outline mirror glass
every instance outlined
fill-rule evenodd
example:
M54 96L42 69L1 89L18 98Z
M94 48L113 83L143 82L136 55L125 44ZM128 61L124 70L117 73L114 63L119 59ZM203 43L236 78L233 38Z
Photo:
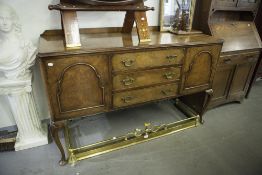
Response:
M161 8L160 23L161 31L175 30L180 31L190 31L192 27L192 21L194 13L195 5L196 0L161 0Z

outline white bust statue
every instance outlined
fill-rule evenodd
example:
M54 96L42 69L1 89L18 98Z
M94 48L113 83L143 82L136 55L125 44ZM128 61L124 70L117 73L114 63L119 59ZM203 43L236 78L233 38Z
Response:
M47 135L47 131L43 129L42 124L39 118L38 113L35 102L33 97L31 85L31 72L30 68L34 63L35 58L36 54L36 48L32 44L32 43L24 39L21 32L21 29L16 12L9 6L0 2L0 95L6 95L10 105L12 113L17 125L18 129L18 133L15 146L16 151L21 150L43 145L48 143Z
M22 80L26 80L31 78L31 72L29 68L34 64L36 53L36 48L32 44L32 43L24 39L21 32L21 29L16 12L9 6L5 4L0 3L0 71L3 76L0 78L2 82L4 80L8 81L13 80L17 81Z

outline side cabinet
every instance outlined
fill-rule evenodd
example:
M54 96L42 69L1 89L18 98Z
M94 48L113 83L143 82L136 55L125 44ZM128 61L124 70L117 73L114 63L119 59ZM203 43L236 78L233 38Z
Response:
M245 96L257 61L260 52L251 52L249 53L235 54L223 56L220 57L219 64L217 71L215 75L213 85L214 95L211 101L209 108L213 107L230 102L235 101L241 101Z
M181 90L182 94L194 93L195 92L211 88L213 80L214 75L216 70L215 69L217 64L221 49L221 45L210 45L212 46L198 47L188 48L183 71L184 72L183 74Z
M90 56L88 55L81 55L79 56L49 57L42 60L41 65L42 71L46 81L48 94L49 98L52 115L55 121L64 119L69 118L83 116L100 112L104 112L108 109L109 101L107 97L109 96L108 80L109 78L108 64L108 60L107 56L103 55Z

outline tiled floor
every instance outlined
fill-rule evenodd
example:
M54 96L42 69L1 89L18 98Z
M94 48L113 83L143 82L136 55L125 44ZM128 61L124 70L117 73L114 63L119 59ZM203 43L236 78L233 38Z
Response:
M56 175L60 174L67 175L104 175L102 174L111 175L176 175L190 175L194 174L209 175L262 175L262 80L255 85L249 99L245 100L242 104L235 103L216 108L207 112L205 116L205 124L196 128L190 129L165 137L131 147L79 162L74 166L68 165L60 168L57 163L60 155L54 143L37 148L18 152L0 153L0 175ZM150 110L146 110L145 115L150 115ZM153 108L151 114L155 113Z

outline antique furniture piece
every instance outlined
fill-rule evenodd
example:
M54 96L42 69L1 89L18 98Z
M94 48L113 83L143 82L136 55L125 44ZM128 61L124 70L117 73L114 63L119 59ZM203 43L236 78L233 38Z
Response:
M210 108L233 101L237 101L241 102L244 98L247 92L251 78L258 60L259 55L261 51L261 42L255 25L253 21L257 11L260 0L253 1L241 0L228 1L222 0L209 0L205 1L199 1L197 11L197 19L193 26L203 31L206 33L222 39L224 39L221 56L218 62L218 67L214 78L213 85L214 94L210 104Z
M67 123L67 127L65 127L65 139L68 150L69 158L67 162L74 165L77 161L93 157L105 153L148 141L180 131L190 128L198 126L200 117L197 113L186 105L181 100L177 99L174 101L170 100L160 103L149 104L143 107L151 106L151 110L156 107L157 109L161 111L161 104L165 106L162 112L167 112L169 106L172 111L172 121L167 121L168 116L163 116L158 114L157 119L152 114L149 116L139 114L139 106L137 110L131 111L131 109L118 111L119 113L114 112L112 117L106 117L106 121L110 123L110 128L115 128L105 131L89 129L100 126L104 127L108 124L101 122L103 117L100 115L101 120L94 120L86 118L72 120ZM90 138L83 138L81 133L90 133L90 135L95 133L99 135L100 140L96 140L90 141ZM117 130L118 132L117 136L110 134L113 130ZM144 129L141 125L139 118L143 117ZM158 119L162 122L157 122ZM122 131L118 128L123 128ZM123 130L128 132L123 133ZM174 118L180 119L178 121ZM144 109L142 113L145 113ZM116 121L116 117L119 116ZM127 115L123 113L128 113Z
M195 112L188 112L191 119L179 123L188 127L196 125L198 119L202 122L202 117L212 94L212 86L218 60L222 46L223 41L204 34L189 36L178 36L168 33L161 33L157 31L152 31L151 36L151 41L146 44L141 44L135 34L123 34L119 28L114 30L116 33L110 33L105 29L96 29L96 33L90 32L94 29L89 29L83 30L81 35L82 47L78 49L67 49L63 43L64 38L61 32L46 31L40 38L39 51L38 56L40 63L42 74L47 90L52 119L51 130L56 143L60 150L62 157L60 162L63 166L66 162L65 154L57 132L61 129L65 129L67 134L66 120L86 116L107 112L165 99L171 99L184 96L180 99L183 103L188 101L186 97L192 98L197 96L197 100L190 101L189 106L193 108L200 116L190 114ZM157 130L164 135L175 130L183 128L177 124L173 124L157 129L153 129L146 125L145 130L141 133L145 136L152 131L152 137L160 137L154 134L153 130ZM83 155L80 149L69 149L69 161L74 162L91 156L87 153ZM97 149L93 151L93 155L97 155L102 152L107 152L112 149L102 150L97 154ZM123 142L121 146L126 147L125 144L132 144L130 140L125 140L130 143ZM142 142L141 138L135 138L137 142ZM114 138L118 140L122 138Z
M154 8L144 6L143 0L125 0L119 1L115 0L111 1L99 0L77 0L83 2L81 3L74 0L61 0L60 4L54 5L49 5L49 10L59 10L61 14L62 23L62 27L64 32L65 40L65 44L67 48L81 47L81 44L79 32L79 27L77 17L77 11L126 11L125 17L122 30L123 33L131 33L133 28L134 22L136 23L137 32L140 42L146 42L150 41L150 36L149 31L146 14L146 11L150 10L154 10Z

